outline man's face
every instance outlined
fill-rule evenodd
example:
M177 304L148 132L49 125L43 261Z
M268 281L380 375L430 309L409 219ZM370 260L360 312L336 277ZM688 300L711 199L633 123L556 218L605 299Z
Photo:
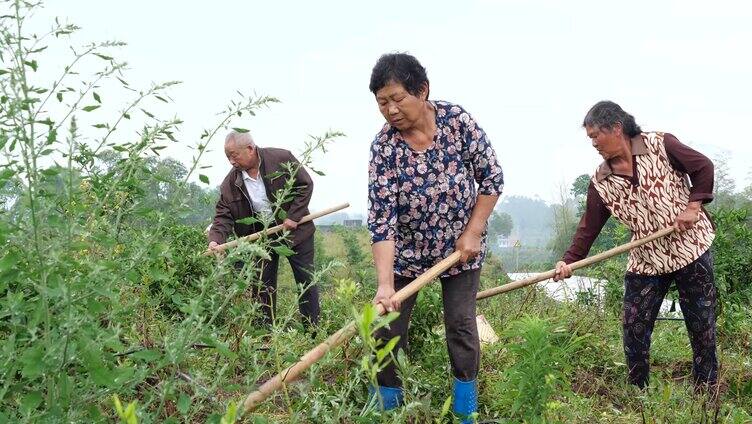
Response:
M225 143L225 153L228 160L232 166L238 169L245 170L253 169L258 167L258 158L255 146L238 146L233 139Z
M610 129L602 127L592 126L587 126L586 128L587 136L591 139L592 145L605 160L607 160L615 157L622 152L621 151L623 137L621 124L617 123Z

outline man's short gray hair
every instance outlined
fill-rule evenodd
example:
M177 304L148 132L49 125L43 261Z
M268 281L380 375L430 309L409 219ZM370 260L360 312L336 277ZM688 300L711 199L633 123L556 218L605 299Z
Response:
M255 147L255 143L252 137L249 132L241 132L233 130L225 137L225 144L233 141L237 147L246 147L248 146Z

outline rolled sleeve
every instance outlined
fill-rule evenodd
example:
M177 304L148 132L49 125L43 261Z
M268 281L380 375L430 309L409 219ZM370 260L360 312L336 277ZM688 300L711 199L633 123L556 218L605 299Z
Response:
M473 168L474 178L478 185L478 194L483 195L501 195L504 187L504 179L502 169L498 162L496 154L485 132L467 112L463 112L461 116L461 121L465 124L464 129L466 149Z
M297 166L297 171L294 177L294 197L289 206L287 212L287 216L291 221L299 222L306 214L307 209L313 193L313 182L309 174L296 158L290 152L288 162L292 164L294 170Z
M591 181L588 187L585 212L581 218L570 246L563 256L561 260L568 264L584 259L587 255L603 227L611 215L597 191L594 185Z
M209 241L221 244L225 243L230 234L234 231L234 219L230 210L229 203L221 193L215 208L215 215L208 236Z
M368 172L369 172L368 197L368 227L371 234L372 243L387 240L395 240L397 217L397 198L398 184L393 149L390 145L382 143L378 139L373 142L371 149Z
M682 143L672 134L666 133L664 136L664 144L667 155L671 164L675 169L688 175L691 182L690 194L689 201L700 201L707 204L713 200L714 175L714 166L711 160L702 154Z

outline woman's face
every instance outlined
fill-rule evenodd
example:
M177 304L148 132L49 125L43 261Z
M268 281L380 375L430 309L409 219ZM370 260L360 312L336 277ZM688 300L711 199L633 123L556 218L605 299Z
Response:
M414 126L421 116L424 111L424 106L427 95L428 88L425 84L417 96L411 94L406 90L402 84L391 81L377 91L375 96L381 113L390 124L399 130L405 130Z
M595 126L586 126L587 136L592 140L592 145L605 160L612 159L620 155L623 151L622 149L624 137L622 133L622 127L620 123L616 123L611 129Z

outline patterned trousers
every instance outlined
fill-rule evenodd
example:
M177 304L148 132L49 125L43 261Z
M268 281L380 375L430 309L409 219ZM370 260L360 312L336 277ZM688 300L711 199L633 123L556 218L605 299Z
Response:
M666 274L652 276L629 273L625 274L625 286L623 322L623 342L629 373L628 378L630 383L642 387L647 386L649 370L649 354L652 332L661 304L671 285L675 280L679 294L679 302L683 314L693 353L693 375L695 384L714 384L717 380L716 336L715 319L716 291L714 280L712 256L709 249L697 259L679 270Z

